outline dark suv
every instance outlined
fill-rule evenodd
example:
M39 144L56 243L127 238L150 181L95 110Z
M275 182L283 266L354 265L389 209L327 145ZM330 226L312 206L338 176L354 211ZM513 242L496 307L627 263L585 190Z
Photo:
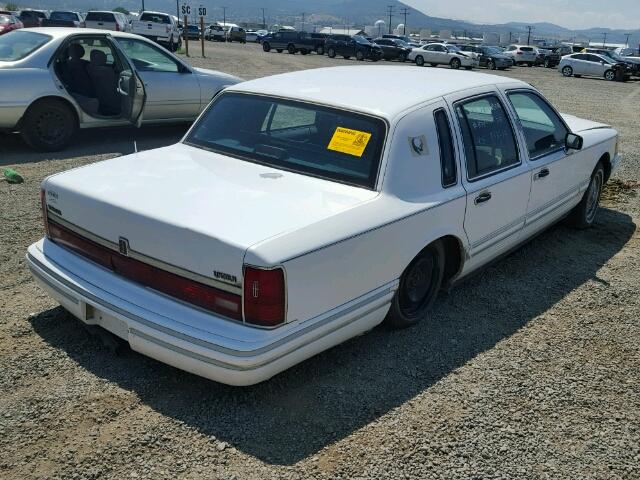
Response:
M369 41L365 38L360 36L338 35L333 35L327 38L325 45L325 49L329 58L333 58L337 55L340 55L347 59L354 57L359 60L369 59L373 61L377 61L381 59L383 55L381 47Z
M299 52L304 55L314 51L320 55L324 54L324 50L325 36L321 34L314 34L305 32L289 31L278 31L265 36L261 41L264 51L268 52L274 48L279 53L286 49L291 55Z

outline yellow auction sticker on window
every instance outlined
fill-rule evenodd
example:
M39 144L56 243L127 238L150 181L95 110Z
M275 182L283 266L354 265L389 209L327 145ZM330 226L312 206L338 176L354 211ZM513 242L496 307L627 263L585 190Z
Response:
M359 157L362 156L371 137L371 133L341 127L337 127L327 148L331 150Z

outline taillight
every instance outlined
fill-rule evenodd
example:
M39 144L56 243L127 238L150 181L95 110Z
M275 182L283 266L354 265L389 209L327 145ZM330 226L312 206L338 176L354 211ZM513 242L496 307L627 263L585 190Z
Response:
M40 193L41 206L42 210L43 220L45 231L45 236L50 237L49 225L47 212L46 197L46 190L41 188Z
M523 52L519 51L517 51L516 54L519 55L523 55Z
M115 27L115 31L120 31L120 27L118 23L116 21Z
M279 268L267 270L254 267L246 266L244 272L244 316L245 322L256 325L273 327L284 323L285 319L285 283L283 270Z

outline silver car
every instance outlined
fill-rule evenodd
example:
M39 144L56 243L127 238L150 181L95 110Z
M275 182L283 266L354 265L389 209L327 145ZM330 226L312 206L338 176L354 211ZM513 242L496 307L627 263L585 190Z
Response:
M613 60L608 56L590 53L578 53L562 57L558 68L562 75L567 77L593 76L603 78L610 81L616 80L616 68L624 68L624 63L620 63Z
M152 123L176 123L193 121L216 94L227 86L238 83L241 79L224 73L192 67L160 46L140 36L128 33L89 29L47 28L35 28L15 31L0 37L0 131L19 131L27 144L38 150L53 151L63 149L72 139L78 129L98 127L137 125Z

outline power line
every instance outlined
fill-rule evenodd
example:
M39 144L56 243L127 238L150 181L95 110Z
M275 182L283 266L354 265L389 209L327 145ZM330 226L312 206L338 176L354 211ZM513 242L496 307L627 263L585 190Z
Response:
M389 21L388 33L391 34L392 32L392 18L394 13L395 6L393 5L388 5L387 8L388 9Z
M403 35L406 35L407 19L407 15L411 14L410 13L410 9L408 8L403 8L401 9L401 13L404 17L403 30Z

